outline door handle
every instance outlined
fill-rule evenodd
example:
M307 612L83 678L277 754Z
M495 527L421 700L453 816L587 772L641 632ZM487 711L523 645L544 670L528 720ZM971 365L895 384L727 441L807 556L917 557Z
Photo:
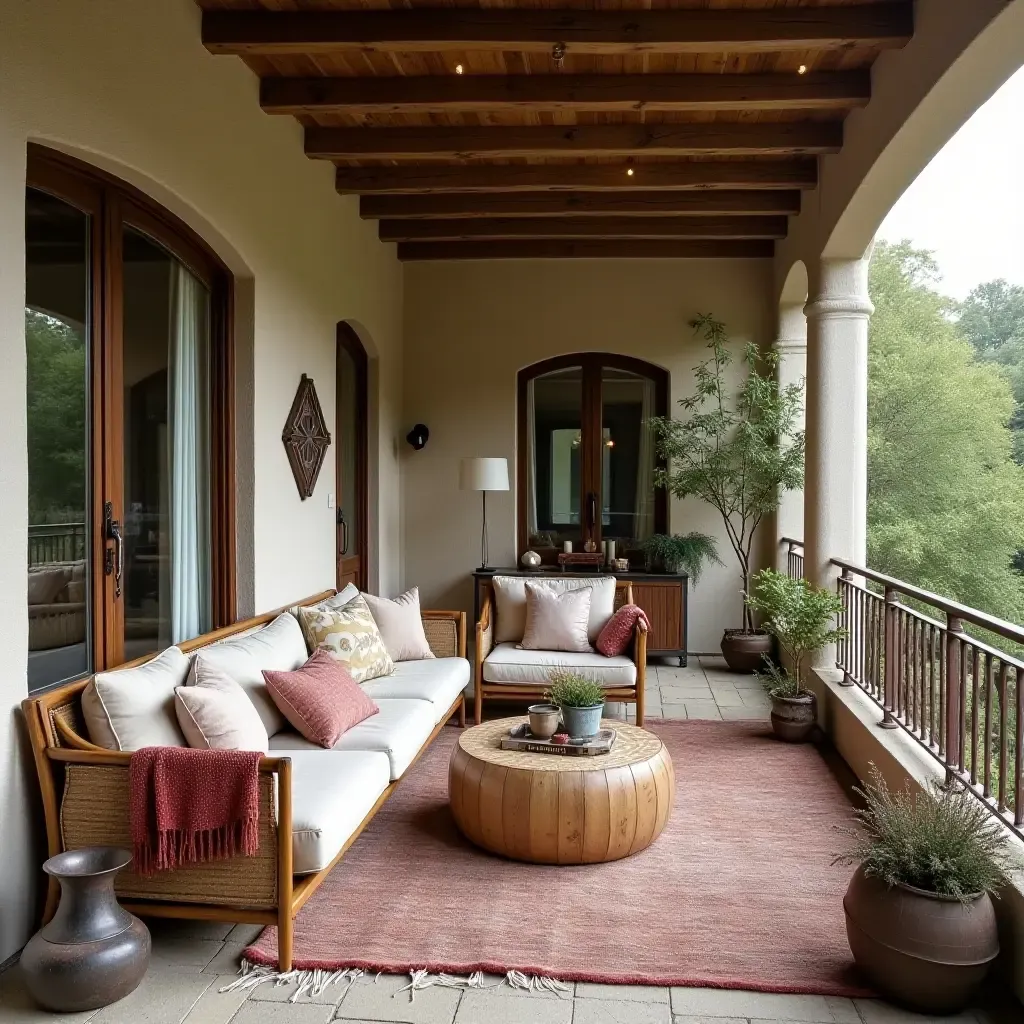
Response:
M115 598L120 598L122 591L122 579L124 564L124 547L120 521L113 518L113 505L110 501L104 503L104 542L113 541L114 548L105 547L105 560L104 565L105 575L114 575L115 585Z
M338 522L342 529L342 533L341 556L347 555L349 544L349 527L344 517L344 515L339 509L338 518Z

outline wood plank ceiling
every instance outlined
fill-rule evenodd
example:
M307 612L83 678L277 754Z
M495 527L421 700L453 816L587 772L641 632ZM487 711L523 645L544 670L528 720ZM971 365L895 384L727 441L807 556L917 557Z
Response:
M239 55L261 79L260 102L267 113L295 116L304 127L307 156L335 163L339 193L359 195L361 216L378 220L381 240L396 242L402 260L561 257L771 257L806 189L817 184L817 157L841 149L844 117L870 99L870 67L883 50L905 46L913 32L912 0L595 0L526 0L265 0L201 0L204 44L211 53Z

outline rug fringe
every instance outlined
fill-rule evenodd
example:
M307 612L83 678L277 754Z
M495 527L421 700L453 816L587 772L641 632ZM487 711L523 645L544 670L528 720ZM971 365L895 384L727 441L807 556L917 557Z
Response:
M263 984L271 983L276 987L296 983L296 991L290 995L288 1001L295 1004L304 993L315 999L333 984L347 982L342 998L356 981L366 976L366 972L358 968L335 970L319 969L276 972L270 968L242 959L239 971L241 977L218 990L222 993L238 990L250 991ZM491 989L507 985L514 990L531 992L546 991L559 996L570 995L570 986L554 978L537 975L527 975L519 971L508 971L501 980L490 982L482 971L476 971L465 977L443 973L432 973L426 970L409 971L410 982L395 992L393 998L407 992L411 1002L417 992L433 987L457 989ZM377 982L383 972L378 972L372 981Z

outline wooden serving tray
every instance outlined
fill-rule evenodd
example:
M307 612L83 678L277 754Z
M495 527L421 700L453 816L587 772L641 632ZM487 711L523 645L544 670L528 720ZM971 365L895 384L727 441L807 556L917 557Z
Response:
M602 729L593 737L584 741L570 741L565 744L556 744L550 740L537 738L530 735L523 737L515 737L510 734L503 737L500 742L501 749L533 753L552 754L567 756L595 756L609 753L615 743L616 733L614 729Z

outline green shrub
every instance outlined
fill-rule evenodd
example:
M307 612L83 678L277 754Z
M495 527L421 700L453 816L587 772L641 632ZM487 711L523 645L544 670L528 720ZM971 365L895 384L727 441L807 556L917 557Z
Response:
M567 671L552 673L552 683L545 697L553 704L570 707L591 707L604 703L604 693L602 687L594 681L578 673Z
M660 563L665 572L672 573L682 571L686 573L695 585L698 581L707 563L723 564L718 554L716 540L711 536L694 531L684 535L676 534L654 534L644 542L643 549L648 565Z
M946 790L934 783L914 796L908 787L893 793L876 767L872 764L870 780L859 792L867 806L855 814L862 828L841 830L856 839L852 850L836 858L835 863L861 864L868 875L877 877L891 887L900 883L964 901L979 893L993 893L1006 881L1008 873L1016 867L1004 830L979 801L960 787Z

